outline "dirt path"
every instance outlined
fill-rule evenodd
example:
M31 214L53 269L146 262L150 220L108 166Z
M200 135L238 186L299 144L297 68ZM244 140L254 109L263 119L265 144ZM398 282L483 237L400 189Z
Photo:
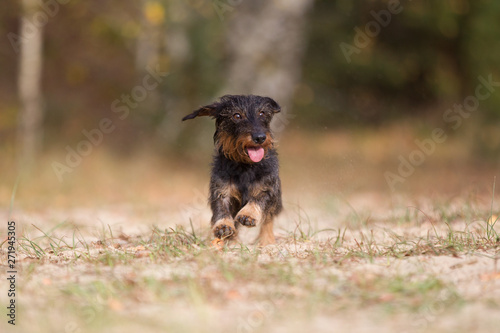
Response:
M469 207L454 204L426 210L424 205L416 212L402 206L390 208L362 206L374 198L368 194L349 200L349 205L335 204L331 210L320 207L306 211L298 206L288 209L277 223L278 244L264 248L237 245L219 251L210 247L209 231L203 223L211 216L206 207L192 205L171 210L140 206L119 206L88 209L49 210L34 213L14 212L19 240L17 251L16 320L15 330L4 318L0 324L3 332L25 331L36 332L214 332L268 332L339 331L362 332L496 332L499 326L500 271L497 265L499 247L496 237L486 233L485 222L478 219L479 214L488 214L486 207ZM0 304L10 304L6 293L0 293ZM7 246L2 246L2 266L6 265ZM6 279L1 279L0 290L6 291L9 287ZM247 243L253 236L251 231L241 237Z

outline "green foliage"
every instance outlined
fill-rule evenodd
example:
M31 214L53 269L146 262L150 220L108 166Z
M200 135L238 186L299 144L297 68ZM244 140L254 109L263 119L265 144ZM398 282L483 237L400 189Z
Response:
M304 82L315 95L309 104L304 105L304 114L307 107L307 118L316 117L322 122L343 123L347 121L380 121L424 111L445 103L459 103L467 96L473 94L478 76L491 74L498 79L498 54L500 46L498 38L499 25L497 17L500 7L499 2L458 0L448 1L400 1L400 13L391 14L387 24L379 23L373 14L388 10L390 1L354 1L340 0L336 1L318 0L311 16L308 53L304 60ZM359 53L354 53L347 60L339 44L344 43L356 46L357 28L368 35L369 43L358 48ZM499 93L480 105L486 115L495 116L499 103ZM379 30L367 30L370 22L378 24Z
M495 80L500 81L499 2L494 0L400 1L398 12L391 15L388 24L377 23L374 13L388 10L394 1L330 0L316 0L307 18L305 35L307 48L304 54L302 74L292 106L296 121L314 126L381 123L389 119L405 117L433 110L440 119L443 105L458 103L473 93L479 75L492 75ZM126 122L122 122L113 137L118 142L132 142L131 137L150 137L176 121L189 110L216 97L224 86L230 57L225 46L232 16L245 6L229 6L221 19L212 1L109 1L75 1L59 6L57 14L50 16L44 28L44 65L43 86L46 111L46 133L68 142L81 140L81 129L93 127L99 119L113 115L110 104L140 84L145 70L137 64L138 41L141 35L158 41L157 62L169 75L155 92L156 96L134 108ZM3 101L0 118L2 134L13 135L16 125L17 94L15 85L18 57L6 37L0 43L4 60L1 64L0 95ZM11 1L0 15L0 33L5 36L10 32L18 33L21 8ZM340 44L355 46L357 31L365 32L370 22L378 24L380 29L361 47L347 59ZM500 93L481 103L481 115L489 121L497 117L500 109ZM173 136L174 140L185 142L185 136L181 133ZM158 29L158 36L146 29Z

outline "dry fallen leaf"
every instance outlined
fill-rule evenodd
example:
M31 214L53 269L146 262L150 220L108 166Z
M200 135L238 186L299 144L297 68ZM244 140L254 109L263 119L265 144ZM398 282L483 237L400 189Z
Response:
M392 302L395 298L394 294L389 293L385 293L379 296L379 300L382 302Z
M234 290L230 290L225 294L226 299L231 300L235 300L242 299L242 295L239 292L239 291L232 289Z
M111 299L108 299L107 303L110 309L116 311L121 311L123 308L123 304L119 301L113 298L109 298Z
M493 214L492 216L488 218L488 224L494 224L498 221L499 217L498 216Z
M141 250L136 252L135 253L135 257L138 258L142 258L147 257L152 253L149 251L145 250Z
M500 279L500 272L494 272L492 273L484 274L480 276L480 280L483 281L487 281L496 280Z
M218 250L222 250L222 249L224 245L224 240L219 238L215 238L212 242L212 247L216 248Z

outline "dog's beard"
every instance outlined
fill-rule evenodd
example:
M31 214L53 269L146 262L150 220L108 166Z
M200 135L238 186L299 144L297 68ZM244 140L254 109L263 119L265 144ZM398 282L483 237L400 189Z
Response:
M273 145L273 141L271 136L269 133L265 142L260 145L256 145L253 141L250 135L239 137L234 137L224 132L218 132L215 138L216 149L221 150L225 157L236 162L249 164L253 163L257 163L264 159L268 151Z

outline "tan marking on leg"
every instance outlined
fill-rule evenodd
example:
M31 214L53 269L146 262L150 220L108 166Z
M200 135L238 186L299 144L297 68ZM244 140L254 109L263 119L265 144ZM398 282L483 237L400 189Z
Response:
M261 223L262 217L262 210L259 205L253 202L249 202L239 211L234 220L245 226L249 227L253 227Z
M229 200L232 198L236 199L237 201L241 201L241 195L239 191L235 185L231 183L229 183L216 189L216 196L225 200Z
M272 190L272 188L270 186L262 184L257 184L260 186L252 186L250 189L250 197L254 198L258 198L263 192L271 192Z
M275 243L275 239L273 231L273 219L269 217L262 225L257 239L259 246L263 246Z
M230 184L229 189L229 195L230 197L236 199L240 204L241 202L241 194L237 187L233 184Z

